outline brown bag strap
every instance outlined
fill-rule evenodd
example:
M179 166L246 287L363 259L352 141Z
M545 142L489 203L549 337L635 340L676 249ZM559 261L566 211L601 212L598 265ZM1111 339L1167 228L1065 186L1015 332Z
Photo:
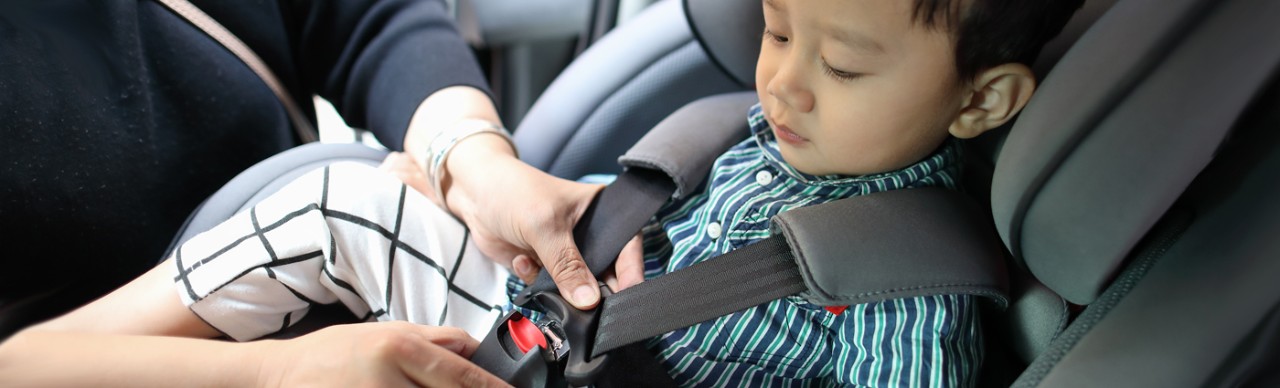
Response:
M317 133L298 105L287 92L283 85L260 58L246 45L227 29L187 0L157 0L162 4L204 32L226 48L246 64L270 89L280 101L286 110L297 134L302 141L307 143L317 141Z

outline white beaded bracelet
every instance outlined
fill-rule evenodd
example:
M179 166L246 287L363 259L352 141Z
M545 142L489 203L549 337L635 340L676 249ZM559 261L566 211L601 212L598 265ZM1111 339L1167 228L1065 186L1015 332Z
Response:
M501 136L515 151L515 145L507 130L489 121L475 118L459 120L448 128L436 134L429 144L426 157L427 164L426 169L427 178L430 183L441 206L448 212L441 182L443 178L443 168L449 154L456 144L469 137L485 133L493 133Z

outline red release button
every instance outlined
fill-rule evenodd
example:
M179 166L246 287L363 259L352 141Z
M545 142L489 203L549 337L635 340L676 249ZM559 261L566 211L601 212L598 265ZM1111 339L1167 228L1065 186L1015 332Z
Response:
M533 349L534 346L540 346L547 349L546 338L538 327L531 321L520 315L516 315L507 321L507 326L513 340L522 353L526 353Z
M829 312L833 314L838 315L845 311L849 306L845 305L847 306L825 306L824 308Z

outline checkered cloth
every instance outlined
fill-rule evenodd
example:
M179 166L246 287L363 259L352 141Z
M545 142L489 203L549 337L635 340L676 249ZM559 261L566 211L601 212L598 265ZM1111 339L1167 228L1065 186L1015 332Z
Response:
M468 230L453 217L393 177L362 164L340 163L306 174L263 201L182 245L171 257L176 285L182 300L198 316L229 337L240 341L258 338L284 329L299 321L312 305L340 302L364 320L405 320L416 323L463 328L475 338L482 338L502 314L507 301L504 291L508 271L484 257L468 238Z

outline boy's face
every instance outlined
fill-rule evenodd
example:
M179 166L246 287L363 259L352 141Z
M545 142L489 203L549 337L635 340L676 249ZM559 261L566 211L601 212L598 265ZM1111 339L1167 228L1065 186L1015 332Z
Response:
M812 175L862 175L897 170L926 157L947 138L950 125L966 101L955 67L952 36L943 28L929 29L913 21L913 2L902 0L763 0L766 26L756 72L756 88L766 117L776 135L783 157L798 170Z

